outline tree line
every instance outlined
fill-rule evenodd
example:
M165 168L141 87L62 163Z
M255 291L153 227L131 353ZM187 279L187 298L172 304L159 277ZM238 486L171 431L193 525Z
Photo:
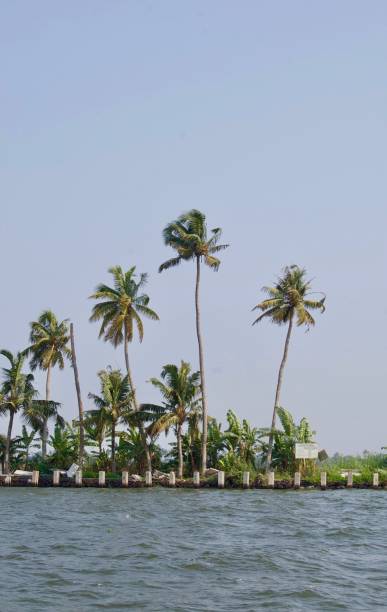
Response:
M175 255L159 266L160 273L178 266L185 261L193 261L195 265L194 291L195 329L198 351L198 372L187 362L164 365L159 378L151 378L150 382L161 394L160 404L139 402L131 365L130 345L136 337L142 342L144 335L144 319L159 321L158 313L150 306L150 296L144 291L149 276L144 273L138 274L135 265L126 271L119 266L111 267L112 285L100 283L90 297L95 302L89 321L100 323L99 338L123 348L125 373L108 367L98 373L100 392L87 395L94 404L94 409L84 411L76 355L73 324L67 320L59 321L51 310L43 311L38 319L30 324L29 346L15 354L3 348L0 354L8 363L2 370L3 378L0 390L0 414L8 415L7 435L0 439L0 452L2 445L4 470L8 472L11 466L12 446L23 440L28 449L35 444L35 435L28 441L34 431L40 435L42 460L46 461L49 438L48 422L55 421L55 431L49 442L55 451L67 440L67 447L72 442L70 455L83 465L87 446L98 444L99 461L108 453L103 447L106 436L110 438L110 467L114 473L117 465L116 453L124 453L123 449L137 448L136 468L151 470L157 458L157 436L172 429L176 435L175 459L179 477L183 477L184 465L199 466L203 475L208 467L237 457L239 462L256 462L259 453L267 471L275 461L291 461L286 455L277 456L283 440L280 436L288 430L293 446L298 435L299 441L310 441L312 433L304 420L297 428L290 414L281 407L281 393L284 371L294 326L310 328L316 323L311 311L325 311L325 295L315 296L305 270L296 265L285 267L273 286L262 287L267 297L252 308L260 312L253 325L267 318L273 323L287 328L284 349L279 369L270 428L258 430L250 427L246 420L241 425L232 411L227 414L229 428L224 433L208 412L205 359L201 325L200 292L203 265L216 272L221 264L218 254L230 246L220 243L222 231L219 227L208 231L205 214L193 209L167 225L162 232L164 243L175 251ZM60 404L52 399L51 386L52 369L63 369L67 360L73 369L78 405L78 414L72 426L66 424L60 414ZM40 399L34 384L33 372L39 367L46 375L45 399ZM14 418L19 411L32 432L22 429L22 436L12 440ZM237 444L237 455L230 441L235 439L243 430L250 443ZM124 432L116 430L119 424L124 424L129 428ZM282 432L276 428L277 415L281 420ZM31 372L24 372L28 359Z

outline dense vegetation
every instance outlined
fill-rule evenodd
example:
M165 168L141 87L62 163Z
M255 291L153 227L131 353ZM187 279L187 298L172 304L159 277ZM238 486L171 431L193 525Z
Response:
M216 272L221 264L217 254L229 246L220 243L221 229L207 230L205 214L193 209L167 225L163 232L164 243L175 250L176 256L160 265L161 272L189 260L195 261L195 287L196 337L198 349L198 371L183 359L180 364L164 364L160 373L149 381L160 393L160 402L153 404L139 401L132 371L133 352L128 349L136 338L141 342L144 336L144 320L159 321L158 313L150 307L150 297L144 291L148 278L146 273L138 274L134 265L126 271L119 266L109 268L113 284L100 283L90 297L95 302L89 321L100 323L99 337L115 347L123 346L123 370L106 367L97 373L98 387L87 394L91 404L88 410L83 409L76 357L73 325L67 320L59 321L52 311L46 309L30 326L30 336L26 348L15 354L5 349L0 352L3 363L0 393L0 414L8 418L8 429L0 438L0 462L3 470L39 468L43 473L55 468L66 469L73 463L81 464L86 473L104 469L113 474L124 468L141 475L148 469L175 470L181 479L200 469L204 475L207 468L223 469L229 475L239 479L244 469L256 474L272 467L280 474L292 474L297 467L294 454L296 442L313 442L314 433L305 417L297 424L280 403L281 387L294 325L310 327L316 323L310 311L325 309L325 296L315 299L304 269L294 265L286 267L273 287L264 287L266 298L254 307L261 312L254 324L266 318L277 325L287 327L284 350L278 375L271 427L259 428L239 419L233 410L227 412L225 427L214 419L208 406L200 307L200 286L203 264ZM79 410L70 424L62 418L60 404L54 400L56 391L50 387L53 368L64 368L67 364L73 367ZM324 467L340 478L340 469L350 467L368 471L385 468L385 456L328 460ZM34 371L38 368L46 373L45 398L40 398L34 383ZM167 450L160 445L160 436L171 431L176 435ZM21 435L13 437L14 418L19 413L23 423ZM317 473L315 465L304 465L304 473L313 479Z

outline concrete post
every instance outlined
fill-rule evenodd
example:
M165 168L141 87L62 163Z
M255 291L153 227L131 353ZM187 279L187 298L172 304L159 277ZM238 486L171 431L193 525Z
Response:
M34 470L32 473L31 484L34 486L38 486L39 482L39 472L38 470Z
M196 488L200 487L200 473L197 471L196 470L193 474L193 483Z
M225 484L225 472L223 471L219 471L218 474L218 488L224 488Z
M169 475L169 486L171 487L175 487L176 485L176 477L175 472L171 471Z
M10 475L6 475L4 480L4 484L7 486L11 486L12 478L12 476Z
M147 487L151 487L152 485L152 475L151 471L146 471L145 478L145 483Z
M99 485L100 487L104 487L105 486L106 478L106 472L104 471L99 471Z
M122 486L124 487L128 487L129 479L129 472L126 470L122 472Z
M60 470L54 470L53 473L53 486L59 486L60 482Z
M320 483L321 481L321 489L324 490L326 489L327 485L327 473L325 472L321 472L320 479L321 477Z
M373 486L374 488L378 488L379 486L379 473L374 473L373 476Z
M301 485L301 476L300 472L296 472L294 476L294 487L295 489L299 489Z
M275 473L272 471L271 470L268 474L268 486L272 488L274 488L275 478Z
M250 474L248 471L244 471L246 472L243 472L243 488L247 489L248 487L249 489L250 478Z
M82 487L82 470L78 470L75 475L75 482L76 486Z
M352 488L353 484L353 474L352 470L350 470L348 471L347 482L347 486L348 488Z

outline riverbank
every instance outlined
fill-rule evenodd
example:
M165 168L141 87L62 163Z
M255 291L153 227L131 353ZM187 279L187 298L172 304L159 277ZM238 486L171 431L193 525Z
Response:
M269 477L263 476L256 477L252 482L244 483L238 478L225 475L221 472L217 475L205 478L196 477L188 479L177 479L173 477L151 478L131 477L124 471L122 477L106 478L104 472L100 472L98 478L84 478L79 472L75 478L70 478L62 474L59 479L55 479L55 475L40 474L35 471L33 477L27 476L10 476L0 475L0 487L81 488L105 488L114 489L159 487L164 488L195 489L274 489L282 490L291 489L313 490L368 489L387 490L387 480L379 480L379 475L375 472L372 481L355 481L350 473L346 479L330 481L322 476L320 483L314 482L309 479L301 479L296 472L294 479L276 479L269 473Z

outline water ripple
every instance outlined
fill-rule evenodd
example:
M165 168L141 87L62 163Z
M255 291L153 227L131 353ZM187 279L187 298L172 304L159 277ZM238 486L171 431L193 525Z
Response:
M261 610L282 611L387 610L387 537L385 527L387 520L387 497L384 491L293 491L119 490L8 489L0 488L1 521L0 526L0 573L2 581L1 612L81 611L134 609L154 612L233 611L239 608L246 612Z

